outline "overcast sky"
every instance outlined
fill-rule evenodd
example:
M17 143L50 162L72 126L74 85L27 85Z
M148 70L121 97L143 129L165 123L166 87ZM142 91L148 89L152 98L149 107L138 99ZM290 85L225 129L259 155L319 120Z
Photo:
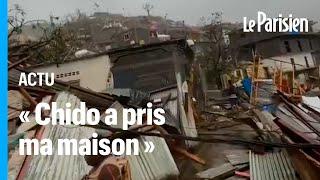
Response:
M154 9L151 13L152 15L163 16L168 12L168 18L175 20L184 20L189 24L198 24L201 16L205 16L208 17L212 12L219 11L223 12L223 21L235 21L242 22L242 17L246 16L256 19L257 11L261 10L265 12L270 16L277 16L279 13L286 14L292 13L296 17L306 17L316 21L320 21L320 13L319 9L320 5L320 0L8 0L9 9L14 4L19 4L26 11L28 20L33 19L48 19L50 14L57 16L63 17L68 14L75 12L76 8L89 14L95 11L99 11L125 14L126 16L143 15L147 14L142 9L143 3L148 2L152 3L154 5ZM99 5L99 9L94 6L95 3Z

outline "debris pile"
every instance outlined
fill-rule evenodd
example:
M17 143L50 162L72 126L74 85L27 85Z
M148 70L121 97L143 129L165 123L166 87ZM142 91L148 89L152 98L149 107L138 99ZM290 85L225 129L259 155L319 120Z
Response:
M17 65L9 70L9 113L8 111L10 148L9 171L10 179L99 179L107 177L119 179L162 179L179 176L179 170L174 157L182 157L205 163L202 159L191 153L189 149L198 145L193 141L189 141L188 137L194 138L198 137L195 122L194 107L191 94L188 94L188 85L187 81L188 71L188 60L184 51L189 47L180 40L172 42L166 42L155 45L113 52L112 57L115 87L102 92L97 92L56 79L53 86L36 86L32 87L18 86L21 73L30 73ZM165 110L166 122L164 126L149 126L145 125L139 126L133 125L126 131L121 130L117 127L100 124L96 126L62 125L52 125L40 126L35 121L34 111L37 104L43 102L56 102L59 107L63 108L68 101L73 109L80 106L80 102L86 102L87 107L93 107L102 111L111 107L120 112L123 107L141 108L146 106L146 102L152 102L155 107L161 107ZM89 138L92 132L97 132L100 137L112 139L116 137L127 138L138 137L140 146L145 146L144 141L152 141L155 147L153 153L140 152L138 156L132 155L117 156L113 155L105 156L82 156L78 155L62 156L55 153L51 156L36 155L32 156L19 156L18 141L24 137L40 139L50 138L55 148L57 139L70 138L74 139ZM120 66L123 71L127 63L133 63L128 59L121 59L130 57L134 59L137 54L145 55L154 51L156 55L159 50L163 49L166 54L160 54L160 61L156 65L146 62L135 62L136 69L131 67L126 73L130 73L132 77L140 78L136 81L126 84L127 79L120 76L125 76L125 72L118 73ZM18 116L25 110L30 111L29 122L21 123ZM168 68L156 70L149 66L163 66ZM150 61L154 60L159 61L159 56L155 58L147 59ZM156 78L163 83L148 80ZM152 68L152 72L145 72L148 68ZM51 116L51 112L46 112L46 116ZM141 78L142 74L147 77Z
M19 65L26 60L14 62L9 68L9 109L8 113L9 135L9 179L102 179L155 180L175 178L188 179L266 179L318 179L317 173L320 166L319 145L320 127L320 96L296 96L277 89L272 79L260 79L253 74L253 80L247 84L242 81L242 87L234 87L230 81L228 91L212 90L203 95L198 92L201 74L196 72L197 66L193 59L193 51L186 40L173 40L139 46L107 51L103 53L68 61L69 65L61 64L53 67L42 67L50 73L58 73L52 86L18 86L21 73L31 74L32 70ZM155 147L153 153L140 151L138 155L127 155L117 156L113 154L107 156L97 155L83 156L79 155L61 156L55 153L51 156L33 155L19 156L18 143L22 138L51 139L56 147L56 139L70 138L75 139L89 138L94 131L101 138L106 138L111 141L117 138L125 139L138 138L140 148L145 150L146 142L153 142ZM87 107L93 107L101 111L111 107L117 110L120 122L117 126L107 126L101 117L98 125L53 125L40 126L35 121L34 109L41 102L56 102L62 109L68 101L73 109L79 107L81 102L86 102ZM144 124L131 126L126 130L121 129L122 109L127 108L145 108L148 102L152 102L155 108L160 107L164 109L166 122L161 126ZM93 72L88 70L87 63L95 60L106 63L98 69L108 73L100 74L92 74L90 82L83 83L84 76ZM30 111L29 122L21 123L18 117L26 110ZM103 83L104 91L93 91L92 82ZM50 117L52 112L46 112L46 116Z

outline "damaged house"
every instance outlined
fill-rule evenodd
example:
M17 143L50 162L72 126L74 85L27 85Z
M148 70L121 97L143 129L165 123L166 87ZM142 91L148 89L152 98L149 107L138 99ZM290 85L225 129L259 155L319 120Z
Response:
M62 64L48 63L50 64L42 64L31 66L27 69L34 72L46 72L55 74L55 79L63 81L71 85L80 86L98 92L105 90L108 85L108 76L111 65L108 55L100 54L96 54L98 55L93 55L74 59L66 61Z
M291 93L300 86L306 85L310 82L316 80L319 75L319 63L320 37L319 33L313 33L311 29L309 33L269 33L265 32L257 33L244 33L239 31L230 34L233 53L234 58L237 60L238 64L243 64L243 62L253 61L254 57L260 57L259 70L259 78L273 79L279 88L280 87L286 92ZM250 76L250 72L246 73Z
M184 40L174 40L165 42L157 43L136 47L118 49L68 60L61 64L49 63L35 65L28 67L29 71L55 73L55 78L73 85L77 85L97 92L101 92L108 89L127 88L146 91L146 92L165 87L177 84L176 77L181 76L183 82L186 78L189 66L190 60L192 57L192 51Z
M194 137L198 135L195 126L192 109L188 110L191 102L190 97L188 94L188 87L187 82L190 63L193 56L192 50L190 49L185 40L174 40L133 48L125 49L114 52L110 55L111 62L113 65L111 69L113 80L113 88L108 90L107 93L119 92L124 89L137 90L146 93L154 102L159 104L164 107L169 118L167 118L167 123L176 128L177 131L181 131L183 134ZM189 147L195 144L186 142ZM131 95L135 93L128 93Z
M20 94L20 96L13 95L21 101L28 103L22 107L12 104L9 113L9 121L14 123L11 129L9 138L10 146L9 174L11 179L92 179L120 176L128 180L153 179L162 179L179 176L179 170L171 153L173 151L180 156L193 157L185 148L195 146L194 142L181 140L171 141L160 137L142 136L138 137L141 148L145 147L145 141L152 141L156 149L151 153L142 152L137 156L127 156L119 157L111 155L99 159L99 164L91 164L84 156L61 156L54 154L48 161L46 156L17 156L16 142L21 137L27 137L40 139L47 138L54 140L61 138L68 138L81 139L95 131L110 138L119 133L106 130L101 127L90 127L73 125L69 126L60 125L56 126L40 126L35 123L33 110L39 102L50 102L55 101L59 104L64 104L72 101L72 107L78 107L80 101L86 102L88 106L97 108L102 111L110 107L120 110L125 107L144 107L146 101L153 102L154 106L161 107L166 111L166 124L160 127L139 127L133 126L128 130L147 133L148 131L180 135L191 137L197 137L197 133L192 103L192 97L189 93L188 82L188 72L192 56L192 52L185 40L175 40L136 47L114 50L67 61L62 64L43 64L29 67L27 71L17 68L12 68L9 72L9 88L12 94ZM18 87L20 73L25 72L34 72L55 72L55 82L54 86L30 87ZM16 115L26 109L31 112L30 123L18 124ZM131 138L125 134L120 133L124 138ZM78 172L75 177L73 172ZM122 100L129 99L129 101ZM112 169L112 171L105 170Z

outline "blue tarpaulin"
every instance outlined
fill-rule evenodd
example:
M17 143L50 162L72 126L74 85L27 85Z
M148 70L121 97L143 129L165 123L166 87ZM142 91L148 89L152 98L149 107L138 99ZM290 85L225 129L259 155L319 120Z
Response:
M249 97L250 97L252 88L251 89L252 85L252 81L251 78L247 77L245 78L244 78L242 82L244 90Z

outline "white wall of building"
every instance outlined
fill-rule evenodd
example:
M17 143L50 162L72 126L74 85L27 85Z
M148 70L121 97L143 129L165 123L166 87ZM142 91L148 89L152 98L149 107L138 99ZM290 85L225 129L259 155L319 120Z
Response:
M95 57L73 61L57 65L55 64L48 65L36 67L31 69L32 71L39 72L43 72L54 73L56 79L61 80L66 82L75 81L80 81L80 86L86 88L90 89L94 91L100 92L111 86L112 82L112 75L110 75L110 71L111 65L110 60L108 55L104 55Z
M293 69L293 67L291 63L291 58L293 58L295 64L299 64L300 65L296 65L296 69L299 70L311 68L315 66L312 54L309 52L301 52L303 53L293 54L287 54L282 56L278 56L269 58L263 59L263 66L269 68L269 70L273 70L271 69L276 68L280 69L281 66L283 72L290 71L294 70ZM281 62L275 61L273 60L277 60L281 61ZM309 67L308 68L307 63L308 62ZM286 62L287 63L280 63L282 62ZM308 61L306 63L306 58L307 60Z

